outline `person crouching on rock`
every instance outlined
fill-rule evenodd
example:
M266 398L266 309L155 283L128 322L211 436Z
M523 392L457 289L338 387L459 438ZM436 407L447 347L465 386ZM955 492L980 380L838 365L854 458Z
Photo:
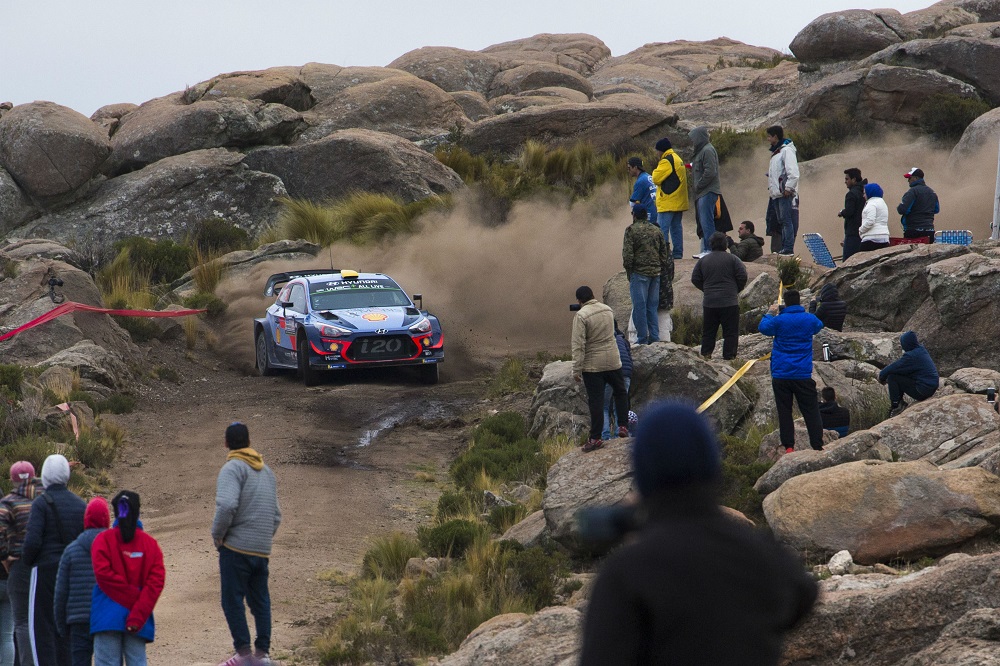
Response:
M573 320L571 343L574 379L578 382L583 381L586 390L590 417L589 439L581 450L588 452L601 448L603 444L601 437L603 422L604 385L611 385L617 415L618 437L629 437L628 430L624 424L628 424L628 396L621 368L622 364L614 334L615 322L613 312L610 307L597 301L590 286L580 286L576 292L576 298L581 306Z
M820 393L822 400L819 404L819 408L824 430L832 430L838 433L839 438L845 437L849 434L851 415L849 409L843 407L838 404L835 389L831 387L824 387Z
M939 375L934 363L925 347L920 345L916 333L907 330L899 338L904 353L901 358L884 368L879 374L878 380L882 385L887 385L891 404L889 418L895 417L908 406L903 396L909 396L916 401L922 401L931 397L936 391L939 385Z
M710 664L714 666L734 666L738 664L777 665L781 656L783 635L805 617L817 599L817 584L792 554L766 534L724 513L716 501L721 474L720 448L708 420L687 404L661 401L642 414L632 454L634 479L647 520L633 541L609 554L597 575L584 623L581 666L672 664Z

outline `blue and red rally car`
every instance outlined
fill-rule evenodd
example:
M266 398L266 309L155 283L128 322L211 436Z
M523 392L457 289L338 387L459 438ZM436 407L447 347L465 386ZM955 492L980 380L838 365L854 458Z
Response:
M263 318L253 321L257 368L261 375L270 375L281 369L295 369L307 387L318 383L321 371L382 366L418 366L422 381L432 384L438 382L438 365L444 360L443 337L439 319L422 309L422 296L416 293L411 300L396 282L384 274L331 269L294 271L272 275L267 281L264 296L277 296Z

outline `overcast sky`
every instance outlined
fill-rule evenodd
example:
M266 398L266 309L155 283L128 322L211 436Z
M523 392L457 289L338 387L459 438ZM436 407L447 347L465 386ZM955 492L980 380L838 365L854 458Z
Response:
M681 39L702 40L725 36L752 44L785 50L799 29L821 13L863 6L856 0L810 0L751 2L744 0L576 0L416 0L361 3L336 0L177 0L167 3L144 0L8 0L0 20L0 100L18 104L44 99L68 106L88 115L104 104L123 102L141 103L226 72L319 62L347 65L385 65L403 53L422 46L449 46L477 50L495 43L546 32L584 32L600 37L617 56L649 43ZM905 13L931 5L933 0L890 0L865 6L891 6Z

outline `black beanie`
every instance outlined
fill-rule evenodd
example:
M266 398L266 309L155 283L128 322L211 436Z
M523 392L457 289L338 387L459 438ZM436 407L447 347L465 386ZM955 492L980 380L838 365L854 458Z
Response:
M139 518L140 500L139 495L131 491L123 490L116 495L112 501L112 509L124 542L128 543L132 541L135 535Z
M669 138L665 137L659 140L655 145L655 149L661 153L666 151L672 148L672 144Z
M653 404L641 416L633 450L633 467L636 486L642 496L647 498L658 491L669 487L696 482L711 482L721 477L721 462L718 442L707 419L696 412L692 405L676 401L664 401Z

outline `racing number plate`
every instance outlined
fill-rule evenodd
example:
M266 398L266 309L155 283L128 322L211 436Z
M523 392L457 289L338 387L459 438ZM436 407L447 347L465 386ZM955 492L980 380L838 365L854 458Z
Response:
M355 340L348 350L349 356L354 360L359 361L370 360L374 361L407 358L414 356L417 350L410 336L404 335L396 335L392 336L364 337Z

